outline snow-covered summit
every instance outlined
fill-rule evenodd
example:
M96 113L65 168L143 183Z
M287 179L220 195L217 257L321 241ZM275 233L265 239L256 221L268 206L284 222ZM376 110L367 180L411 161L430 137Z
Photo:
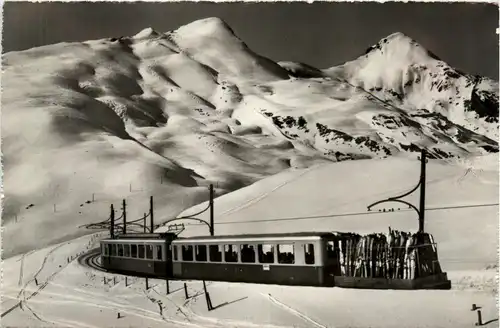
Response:
M132 37L132 38L137 39L142 39L156 37L160 34L151 27L149 27L144 29Z
M248 80L270 81L289 78L287 72L274 62L253 52L241 39L237 37L233 30L221 19L212 17L196 21L181 27L172 33L167 33L168 36L172 38L177 45L191 57L201 63L208 66L222 74L232 77L237 76L244 76Z
M466 74L450 66L430 51L403 33L394 33L368 48L365 54L354 60L341 65L324 70L327 75L341 79L372 94L387 103L403 110L410 115L425 115L439 121L443 118L454 124L480 134L492 140L498 140L498 82L485 78ZM428 126L433 124L424 119L423 124ZM449 125L443 122L439 125Z
M415 40L401 32L396 32L382 39L376 44L366 50L365 56L373 58L373 56L382 55L389 59L414 63L422 63L430 60L431 59L440 60L438 57L418 43Z
M193 35L198 38L208 37L208 36L216 38L227 41L232 39L233 40L237 40L242 43L242 42L236 35L232 28L223 20L217 17L209 17L204 19L200 19L192 22L177 29L176 32L181 35Z

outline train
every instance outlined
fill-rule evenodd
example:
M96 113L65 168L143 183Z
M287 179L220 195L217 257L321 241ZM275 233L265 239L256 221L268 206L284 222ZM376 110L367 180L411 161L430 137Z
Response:
M400 273L413 271L414 276L392 275L377 270L385 265L376 256L367 261L349 254L364 253L355 251L356 247L348 246L352 238L349 234L338 234L330 232L297 232L295 233L252 234L217 236L178 237L175 233L126 234L100 240L101 266L108 271L130 275L170 280L195 280L318 287L336 287L382 289L451 289L451 284L446 273L441 271L437 257L437 252L432 245L415 247L419 264L407 265L400 261L394 260ZM369 268L361 275L353 273L356 263L363 263L362 268ZM408 257L404 261L411 262ZM432 268L427 271L422 268Z
M334 286L334 278L340 271L336 254L334 250L335 237L332 233L319 232L237 235L179 238L172 233L121 235L116 238L101 240L101 266L108 271L154 278L186 280L197 280L307 286Z

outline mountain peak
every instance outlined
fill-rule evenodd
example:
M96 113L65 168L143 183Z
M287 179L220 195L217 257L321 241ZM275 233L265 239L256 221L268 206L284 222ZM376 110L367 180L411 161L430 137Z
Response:
M230 26L220 18L214 17L201 19L180 27L169 35L175 44L192 58L206 66L210 67L223 76L243 76L250 80L270 81L278 79L289 79L287 71L274 62L253 52L234 32Z
M220 18L216 17L210 17L194 21L177 29L176 32L182 34L189 34L194 33L195 35L206 36L213 36L221 38L235 38L239 40L232 29L225 21Z
M151 27L149 27L140 31L140 32L133 36L134 39L143 39L157 36L160 34Z
M441 59L421 45L412 38L401 32L395 32L382 39L377 43L366 50L365 55L369 55L373 53L384 53L390 56L405 57L409 56L415 59L425 60L431 58L437 60L441 60Z
M415 40L403 33L399 32L395 32L387 36L367 49L364 54L364 57L370 57L382 55L389 58L396 58L400 59L405 58L410 61L416 63L422 63L432 59L437 60L441 60L441 59L421 45Z
M395 32L384 38L390 41L402 41L413 42L413 39L401 32Z

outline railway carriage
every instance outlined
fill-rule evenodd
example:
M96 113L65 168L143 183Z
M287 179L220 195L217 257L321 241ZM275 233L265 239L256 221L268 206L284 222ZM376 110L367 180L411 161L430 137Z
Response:
M106 239L101 241L101 264L105 269L120 272L153 277L165 277L171 274L171 258L170 260L171 251L170 242L176 235L154 234L129 234L121 235L115 239Z
M338 264L338 253L335 246L335 236L330 233L305 232L300 233L203 237L198 237L177 239L172 241L172 273L174 278L183 279L254 283L289 285L324 286L334 286L334 278L340 270Z

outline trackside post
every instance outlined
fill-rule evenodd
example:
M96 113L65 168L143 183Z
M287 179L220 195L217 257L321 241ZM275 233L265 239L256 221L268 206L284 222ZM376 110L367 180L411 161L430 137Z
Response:
M481 310L478 309L477 312L477 323L476 321L475 326L481 326L483 325L482 320L482 315Z
M210 189L209 187L210 193L210 199L209 203L210 211L210 235L213 236L214 236L214 188L213 184L210 184Z
M153 200L153 196L150 196L150 232L153 233L154 231L154 221Z
M203 280L203 284L204 290L207 306L208 311L214 310L213 309L212 303L211 301L210 294L208 293L205 280Z
M111 204L110 223L110 235L111 239L114 239L114 214L115 216L114 208L113 204Z
M126 234L127 230L126 229L127 222L126 211L126 201L124 198L122 201L123 217L123 234Z

